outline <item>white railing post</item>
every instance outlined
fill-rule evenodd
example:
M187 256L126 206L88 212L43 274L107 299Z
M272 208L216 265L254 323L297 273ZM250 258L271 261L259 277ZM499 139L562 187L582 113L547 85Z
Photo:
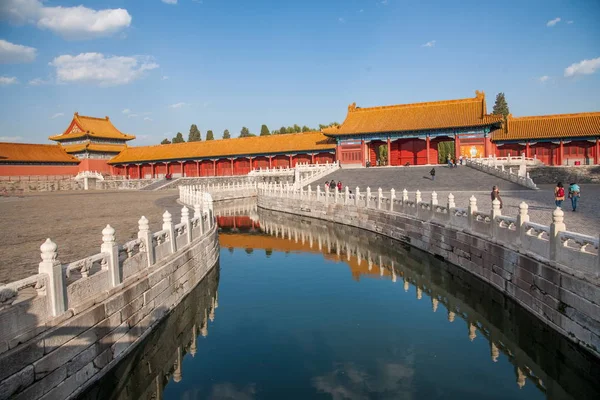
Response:
M308 185L307 194L308 201L311 201L312 195L312 189L311 185Z
M449 194L448 195L447 206L449 210L449 211L455 208L456 208L454 195L451 193Z
M199 218L198 225L200 229L200 236L202 236L204 232L203 217L201 206L198 202L194 206L194 218ZM200 201L200 198L196 200Z
M186 229L187 245L191 244L192 240L192 234L191 223L189 215L189 209L185 206L184 206L181 211L181 222L186 224L185 225Z
M325 191L325 204L328 204L329 202L329 193L330 189L329 186L326 186Z
M389 209L390 211L394 211L394 202L396 197L395 193L395 189L392 188L390 191L390 204Z
M355 190L355 206L358 207L360 203L360 188L357 186Z
M550 227L550 260L556 260L559 251L562 244L559 234L567 229L564 223L564 213L561 208L558 207L553 211L552 216L553 221Z
M107 253L107 262L109 279L109 283L112 288L122 283L122 277L121 270L119 265L118 246L115 241L115 229L108 225L102 230L102 238L101 253Z
M370 187L367 187L366 192L366 198L365 207L368 208L369 208L370 205L371 191Z
M438 196L436 192L434 190L431 195L431 200L430 204L433 212L434 206L438 206Z
M468 214L469 225L470 229L473 229L475 219L475 215L474 215L477 211L477 201L474 195L472 195L469 200Z
M500 202L497 198L492 201L492 208L490 218L490 236L494 238L498 237L497 232L499 225L497 221L496 222L496 217L501 216L501 213Z
M320 202L321 200L321 189L320 185L317 185L316 190L316 198L317 202Z
M138 222L138 238L141 239L144 246L144 250L147 256L147 266L149 267L153 265L155 261L154 257L153 238L149 228L149 223L148 219L143 215Z
M66 273L57 257L57 245L48 238L40 247L42 262L39 262L38 273L46 275L46 292L49 315L57 316L65 312L67 308L66 281Z
M170 249L171 253L175 253L177 251L177 247L174 232L174 226L172 222L172 218L171 214L167 211L163 214L163 224L162 226L163 230L167 230L168 232L168 236L170 244Z
M378 188L377 208L377 209L381 209L382 205L383 197L382 188Z
M334 189L334 204L337 204L338 202L339 195L339 191L337 187L337 185Z
M524 239L527 232L525 225L529 220L528 209L528 205L524 202L519 203L519 212L517 216L516 223L516 228L518 231L517 243L520 247L524 243Z
M345 186L345 192L344 201L344 205L348 205L349 201L349 190L348 186Z
M405 187L402 192L402 201L403 205L409 200L408 193L407 189Z

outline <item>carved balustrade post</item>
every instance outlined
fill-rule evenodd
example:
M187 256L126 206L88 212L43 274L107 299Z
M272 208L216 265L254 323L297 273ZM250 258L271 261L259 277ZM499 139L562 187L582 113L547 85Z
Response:
M38 273L46 275L46 282L45 283L48 311L51 316L56 316L60 315L66 311L67 307L66 274L60 262L57 258L57 245L48 238L40 247L42 262L39 262Z
M394 211L394 203L396 196L395 191L396 190L392 188L390 191L390 204L389 209L390 211Z
M551 260L556 260L559 251L562 246L562 242L559 236L560 232L566 231L566 227L564 223L564 213L561 208L558 207L553 211L552 216L553 221L550 227L550 249L549 256Z
M102 239L101 252L107 254L107 262L109 281L110 286L113 287L117 286L122 283L122 277L121 270L119 265L118 246L115 241L115 230L108 224L102 231Z
M321 189L320 185L317 185L316 190L316 199L318 202L321 201Z
M344 205L348 205L349 201L349 189L347 185L345 188L344 203Z
M475 219L475 215L474 215L477 211L477 201L474 195L472 195L469 200L468 214L469 226L470 229L473 229Z
M383 196L382 188L378 188L377 206L377 209L381 209L382 206Z
M185 225L187 242L188 246L192 241L192 230L191 221L189 215L189 209L185 206L184 206L181 211L181 222L186 224Z
M370 187L367 187L366 192L366 196L365 207L368 208L369 208L371 197L371 191Z
M330 189L329 186L326 186L325 189L325 204L328 204L329 202L329 193Z
M492 201L492 208L490 218L490 236L494 238L497 238L498 234L499 225L496 220L496 217L502 215L501 213L500 202L497 198Z
M339 195L339 191L337 187L338 186L335 186L334 191L334 204L337 204L338 202Z
M404 206L407 201L409 200L408 193L407 189L405 187L402 192L402 205Z
M201 206L198 202L194 206L194 218L199 218L198 223L198 225L200 229L200 236L203 235L204 231L203 217L202 212Z
M312 197L312 189L311 185L309 185L307 191L307 197L308 201L311 201Z
M155 262L154 250L152 233L150 232L148 219L143 215L138 222L138 238L141 239L144 246L144 250L147 256L147 265L148 267L152 266Z
M357 186L355 190L355 206L358 207L360 203L360 188Z
M525 225L529 220L528 209L528 205L524 202L519 203L519 212L517 216L516 223L516 227L518 236L516 241L519 246L522 246L527 231Z
M454 195L451 193L449 194L448 195L447 206L449 210L449 213L452 209L456 208Z
M174 227L171 214L167 211L163 214L163 224L162 226L163 230L167 230L168 239L170 244L170 249L171 253L175 253L177 250L177 246L174 233Z

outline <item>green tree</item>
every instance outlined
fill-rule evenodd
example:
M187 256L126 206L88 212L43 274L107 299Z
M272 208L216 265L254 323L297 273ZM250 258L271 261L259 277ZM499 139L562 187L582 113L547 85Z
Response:
M171 141L167 138L166 138L162 140L161 143L162 144L171 144Z
M185 140L181 132L178 132L176 136L172 139L172 143L181 143L185 142Z
M192 124L190 128L188 139L188 143L189 142L201 141L201 133L198 128L196 124Z
M302 132L308 132L312 130L308 127L308 126L304 125L302 128Z
M263 124L261 127L260 136L263 136L270 135L270 132L267 126L268 125Z
M302 130L300 126L296 124L294 124L293 127L293 132L296 133L300 133Z
M286 128L286 133L294 133L294 128L291 126L290 126Z
M444 164L447 162L448 155L452 158L456 157L455 156L455 148L454 141L445 141L443 142L439 142L438 145L438 162Z
M282 126L279 131L279 134L286 134L287 132L285 127L283 126Z
M388 156L388 152L387 145L380 145L378 149L380 166L381 165L387 165Z
M497 94L495 102L492 113L496 115L501 115L505 117L505 118L508 116L509 112L509 108L503 92L501 92Z
M208 130L206 135L206 139L207 141L210 140L214 140L214 135L212 130Z
M249 129L246 127L242 127L241 131L240 132L240 138L245 137L249 137L250 135Z
M225 129L223 135L223 139L230 139L230 133L228 129Z

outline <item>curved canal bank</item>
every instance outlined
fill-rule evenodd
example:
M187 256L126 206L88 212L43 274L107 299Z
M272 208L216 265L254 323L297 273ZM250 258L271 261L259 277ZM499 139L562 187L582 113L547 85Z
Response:
M542 323L505 295L464 270L417 249L381 235L342 225L260 209L256 215L253 206L234 206L222 213L217 202L214 210L221 224L221 250L217 300L213 273L208 275L209 289L199 289L198 301L192 292L156 330L156 336L151 337L84 396L88 399L180 398L301 399L382 398L545 399L593 399L600 395L600 388L594 373L599 367L598 360Z

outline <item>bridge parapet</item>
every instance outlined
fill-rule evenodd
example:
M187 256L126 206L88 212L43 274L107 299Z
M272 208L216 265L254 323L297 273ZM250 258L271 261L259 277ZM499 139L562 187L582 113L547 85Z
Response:
M364 191L357 187L352 194L348 188L344 191L308 187L297 189L272 184L259 187L258 207L332 221L373 231L408 243L418 248L440 256L498 288L563 335L574 338L600 357L600 275L599 236L584 235L566 230L563 212L559 207L552 212L550 226L529 222L528 205L522 201L517 216L503 216L499 201L495 200L490 211L478 211L476 198L471 196L468 206L458 208L451 193L443 203L434 191L429 200L424 200L420 191L409 193L405 188L398 197L394 189L385 195L381 189L374 191L367 187Z
M541 164L537 158L528 158L523 155L519 157L498 157L494 156L485 158L469 158L465 159L466 165L479 170L531 189L537 189L537 186L526 171L526 167Z
M103 229L100 252L80 260L64 264L59 261L57 245L48 238L41 246L41 259L38 274L0 287L0 394L0 398L10 398L17 395L30 399L36 399L58 390L56 396L63 398L93 380L124 355L193 288L217 262L219 251L217 232L210 195L205 193L205 202L195 204L193 218L185 205L182 209L180 222L176 224L168 210L163 216L163 229L157 232L150 232L148 220L142 216L139 221L137 238L120 245L115 240L115 231L109 224Z

